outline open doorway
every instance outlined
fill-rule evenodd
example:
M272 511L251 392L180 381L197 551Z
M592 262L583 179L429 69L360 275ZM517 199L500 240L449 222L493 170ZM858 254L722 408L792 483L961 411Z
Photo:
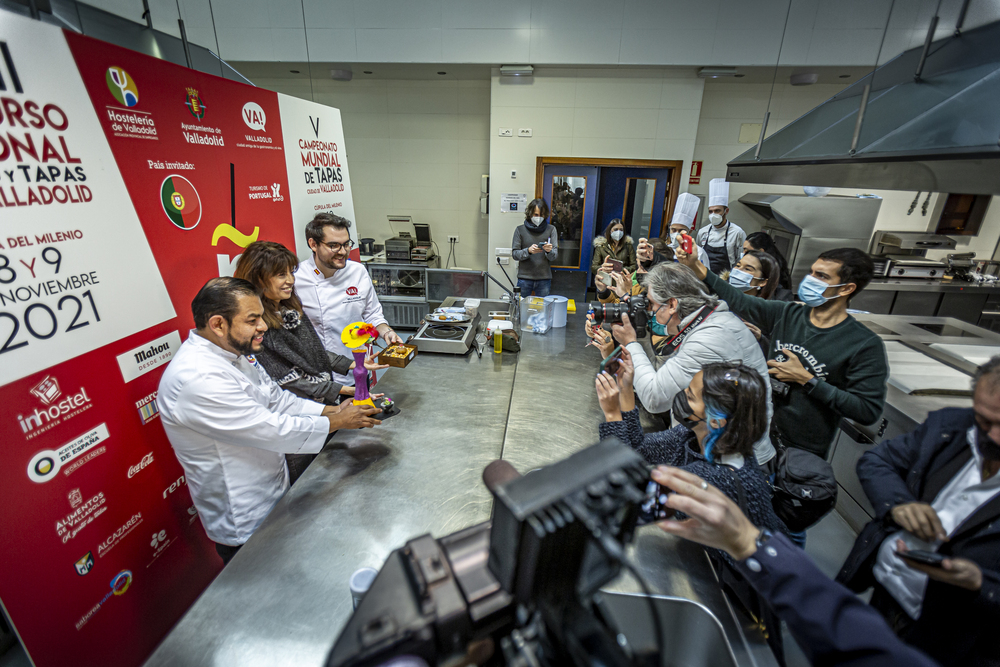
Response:
M553 266L553 293L581 294L592 284L591 267L595 239L604 232L612 220L621 219L627 236L637 245L639 238L665 237L679 191L683 160L650 160L583 158L537 157L535 197L544 197L551 207L551 222L559 235L557 259Z

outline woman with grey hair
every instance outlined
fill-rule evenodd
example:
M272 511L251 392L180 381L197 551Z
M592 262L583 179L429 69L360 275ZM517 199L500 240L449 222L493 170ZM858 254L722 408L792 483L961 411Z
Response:
M757 371L763 378L768 376L766 361L753 335L739 317L731 312L726 303L709 294L702 283L689 268L680 264L662 263L653 267L647 275L646 282L650 307L648 327L653 335L666 336L659 353L666 359L656 370L642 345L637 342L635 330L625 315L622 323L611 328L615 339L629 351L635 368L634 389L645 408L652 413L662 413L670 410L675 395L685 389L697 373L707 364L725 362L741 362ZM768 435L773 410L769 383L765 383L767 394L767 418L768 428L753 447L757 461L762 466L774 457L775 451Z

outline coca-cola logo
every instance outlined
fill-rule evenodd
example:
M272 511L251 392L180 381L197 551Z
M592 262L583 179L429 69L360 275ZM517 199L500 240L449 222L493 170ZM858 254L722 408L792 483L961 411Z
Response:
M350 296L355 296L358 294L358 290L356 286L351 286L346 289L346 294Z
M128 478L130 479L139 472L152 463L154 459L151 451L145 455L139 463L129 468L128 473Z

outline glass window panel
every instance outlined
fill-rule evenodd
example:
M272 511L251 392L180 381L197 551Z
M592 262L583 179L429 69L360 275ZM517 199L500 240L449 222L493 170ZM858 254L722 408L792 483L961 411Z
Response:
M578 176L552 176L552 184L551 221L557 231L559 240L556 260L551 266L563 268L580 268L581 260L581 243L583 228L584 211L586 204L586 177Z
M628 232L634 239L643 238L649 238L650 227L653 214L654 198L656 186L656 179L627 178L626 193L622 219L626 226Z

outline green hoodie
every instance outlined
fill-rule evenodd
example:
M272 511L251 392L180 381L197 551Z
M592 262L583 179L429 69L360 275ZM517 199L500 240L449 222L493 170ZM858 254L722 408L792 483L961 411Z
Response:
M820 381L811 391L802 385L790 384L790 392L784 397L773 394L774 412L772 426L785 442L825 457L843 416L865 425L875 422L883 411L888 373L888 363L884 344L880 338L850 315L843 322L826 329L817 328L809 320L811 308L798 303L766 300L744 294L709 271L704 282L729 304L731 310L756 324L771 339L767 360L786 361L790 352L796 354L806 369Z

